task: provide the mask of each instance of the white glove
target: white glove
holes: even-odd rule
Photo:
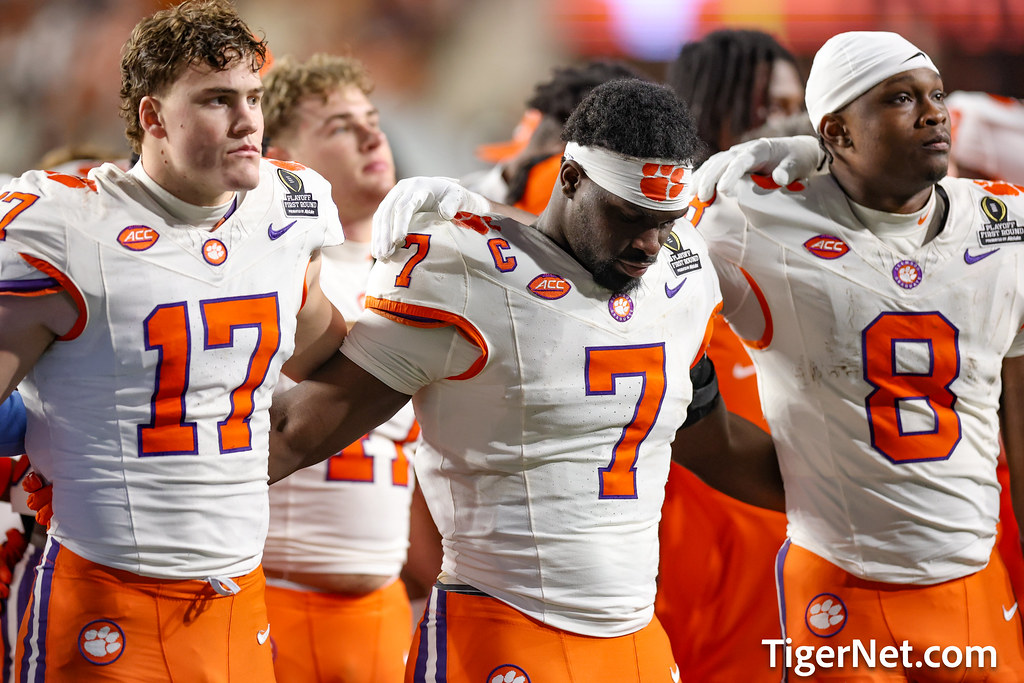
[[[780,138],[761,138],[738,144],[711,157],[695,172],[692,181],[696,198],[702,202],[710,201],[717,188],[728,194],[738,180],[747,173],[770,173],[774,182],[783,187],[801,178],[807,178],[823,167],[824,155],[816,137],[806,135]]]
[[[492,208],[487,199],[462,187],[456,179],[441,177],[414,177],[399,181],[385,197],[374,214],[371,244],[371,254],[377,260],[387,260],[405,240],[413,215],[417,213],[433,213],[443,220],[450,220],[461,211],[477,214],[487,213]]]

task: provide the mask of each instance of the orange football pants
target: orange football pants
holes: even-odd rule
[[[264,683],[274,681],[262,568],[233,579],[241,588],[236,595],[220,595],[204,580],[169,580],[144,577],[88,561],[49,539],[36,575],[28,609],[20,629],[15,665],[17,681],[62,681],[176,683],[184,681]]]
[[[1006,571],[998,552],[994,551],[986,568],[965,577],[932,585],[891,584],[860,579],[811,552],[787,541],[779,553],[777,561],[780,609],[784,626],[783,639],[793,639],[787,644],[793,656],[804,646],[804,665],[799,668],[796,656],[788,664],[788,681],[910,682],[1001,682],[1024,681],[1024,644],[1020,612]],[[873,667],[862,655],[855,666],[852,659],[854,648],[869,652],[872,645],[876,653]],[[807,657],[819,655],[818,650],[825,650],[825,665]],[[848,648],[841,666],[835,655],[842,646]],[[885,662],[878,654],[885,648],[891,648]],[[781,644],[774,648],[778,656],[784,656]]]
[[[481,683],[521,681],[571,683],[592,683],[596,681],[614,681],[618,683],[669,683],[679,680],[680,675],[672,656],[667,636],[656,618],[646,627],[629,635],[607,638],[585,636],[550,627],[491,597],[440,589],[434,586],[413,640],[412,652],[406,671],[405,683]]]
[[[387,586],[362,596],[295,590],[269,585],[266,591],[267,606],[272,628],[275,670],[278,683],[340,683],[354,681],[381,683],[402,683],[411,638],[412,613],[404,583],[398,579]]]

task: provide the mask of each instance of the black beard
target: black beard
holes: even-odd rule
[[[633,292],[638,289],[641,283],[641,278],[629,277],[614,267],[614,261],[607,261],[596,267],[593,271],[593,279],[599,285],[610,290],[615,294],[628,294]]]

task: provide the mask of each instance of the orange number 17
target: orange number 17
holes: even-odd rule
[[[198,452],[196,423],[185,421],[185,399],[189,382],[189,359],[194,351],[191,346],[186,302],[157,306],[144,321],[146,349],[159,351],[155,389],[151,403],[151,422],[138,427],[139,456],[194,454]],[[265,380],[271,362],[279,347],[280,337],[277,298],[273,293],[259,296],[231,298],[203,301],[200,305],[205,330],[204,349],[213,349],[233,346],[235,329],[250,327],[258,329],[256,345],[250,356],[246,376],[230,393],[231,412],[223,421],[218,422],[220,453],[251,449],[251,433],[249,422],[253,412],[255,391]]]

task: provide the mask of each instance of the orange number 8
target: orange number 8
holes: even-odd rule
[[[892,462],[901,463],[941,460],[949,458],[961,437],[960,417],[955,410],[956,396],[949,388],[959,374],[958,330],[938,312],[923,313],[883,313],[865,328],[863,335],[864,378],[874,389],[865,400],[873,447]],[[905,431],[901,422],[900,402],[909,400],[925,401],[934,415],[933,428],[929,430]],[[929,361],[927,371],[914,372],[897,369],[897,343],[926,344]]]

